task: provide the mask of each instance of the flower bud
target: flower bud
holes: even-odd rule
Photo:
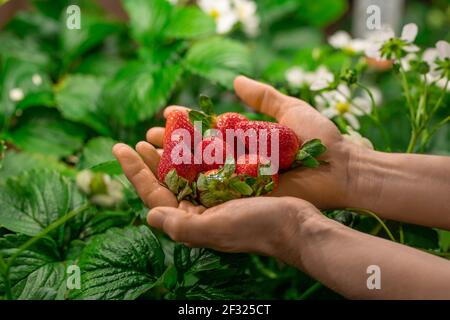
[[[340,76],[341,80],[345,82],[349,85],[355,84],[357,81],[357,75],[356,70],[352,69],[348,69],[344,71],[344,73]]]
[[[81,191],[87,195],[92,203],[104,207],[112,207],[123,201],[123,187],[121,183],[112,179],[109,175],[98,172],[93,172],[89,170],[83,170],[77,174],[76,181],[77,185]]]

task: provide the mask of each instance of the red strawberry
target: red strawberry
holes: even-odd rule
[[[247,154],[239,157],[237,161],[236,168],[236,174],[241,177],[241,179],[251,186],[254,191],[254,195],[258,196],[262,194],[266,194],[271,192],[277,188],[278,184],[279,177],[278,173],[270,174],[261,169],[266,168],[268,171],[270,168],[270,162],[267,158],[253,154]]]
[[[172,141],[172,135],[176,129],[185,129],[189,133],[191,140],[192,144],[194,140],[194,126],[190,121],[188,112],[183,110],[174,110],[168,114],[166,122],[163,144],[164,147]]]
[[[195,195],[195,189],[192,184],[195,180],[199,172],[200,165],[195,163],[193,155],[188,146],[184,146],[182,142],[170,141],[165,147],[159,163],[158,172],[159,180],[165,184],[177,197],[180,200],[190,195]]]
[[[213,136],[204,138],[196,147],[197,156],[201,155],[202,161],[202,167],[201,171],[207,171],[217,169],[225,164],[226,158],[233,155],[233,153],[230,146],[220,138]]]
[[[299,140],[296,134],[289,128],[283,125],[277,123],[261,121],[249,121],[247,122],[239,122],[236,127],[246,132],[250,133],[248,137],[245,138],[245,143],[247,150],[252,151],[256,149],[256,153],[260,155],[260,147],[262,143],[265,143],[267,147],[265,156],[272,157],[272,135],[274,131],[278,131],[279,161],[279,167],[282,169],[287,169],[293,164],[298,150],[300,146]],[[264,129],[266,134],[263,141],[260,141],[260,134]],[[258,145],[252,146],[249,145],[258,140]],[[250,130],[254,128],[254,132]],[[250,148],[254,146],[254,149]]]
[[[215,123],[215,127],[221,131],[223,131],[222,133],[225,138],[225,130],[228,129],[236,129],[236,126],[239,122],[244,121],[249,121],[245,116],[238,113],[232,112],[229,112],[216,116]]]

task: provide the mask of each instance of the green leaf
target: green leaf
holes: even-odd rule
[[[105,173],[109,175],[119,175],[123,174],[123,171],[120,164],[117,160],[110,160],[112,161],[107,161],[96,165],[90,168],[92,171],[97,172],[101,172]]]
[[[33,64],[15,59],[8,59],[3,62],[2,63],[0,71],[0,83],[2,84],[0,87],[0,119],[5,118],[7,119],[14,115],[16,110],[23,109],[33,106],[39,106],[48,102],[47,99],[51,99],[51,92],[50,81],[46,74],[37,66]],[[23,98],[16,101],[10,98],[13,90],[22,92]],[[33,77],[38,78],[33,83]]]
[[[75,151],[81,148],[84,138],[86,134],[85,129],[65,120],[59,118],[56,114],[47,112],[41,112],[38,114],[30,114],[26,117],[22,118],[19,126],[14,130],[8,134],[8,140],[21,149],[29,152],[44,153],[58,157],[63,157],[71,155]]]
[[[64,66],[68,67],[72,61],[89,50],[100,44],[107,37],[114,33],[118,32],[121,28],[119,24],[101,20],[89,14],[82,14],[81,29],[70,29],[66,27],[66,19],[62,19],[60,28],[61,32],[61,42],[63,53],[62,57],[63,57]]]
[[[80,197],[73,184],[56,172],[47,170],[33,170],[24,173],[16,178],[7,180],[6,185],[0,185],[0,220],[0,225],[12,231],[25,234],[30,236],[34,236],[49,225],[75,208]]]
[[[93,238],[83,251],[78,264],[82,272],[81,277],[81,289],[73,292],[71,296],[77,299],[136,299],[151,288],[164,271],[164,254],[158,240],[147,226],[129,227],[122,229],[113,228],[103,234]]]
[[[134,38],[143,44],[149,46],[158,43],[158,40],[163,36],[163,31],[171,17],[173,8],[169,2],[165,0],[154,0],[150,1],[144,0],[124,0],[123,3],[124,8],[127,12],[130,18],[130,22],[131,32]]]
[[[87,75],[71,75],[64,79],[62,83],[55,87],[55,97],[58,108],[66,119],[84,124],[103,134],[108,135],[110,131],[106,122],[99,114],[98,109],[98,102],[105,80],[104,78]]]
[[[141,61],[132,61],[123,67],[112,80],[109,81],[103,89],[101,111],[124,125],[132,125],[140,121],[145,120],[150,118],[165,106],[181,75],[182,70],[179,65],[167,65],[162,67]]]
[[[409,224],[403,224],[404,238],[405,244],[415,247],[426,249],[438,249],[439,245],[438,234],[436,230],[429,228],[421,226]]]
[[[97,137],[88,141],[83,150],[78,167],[82,169],[88,169],[107,162],[114,161],[115,159],[112,153],[112,148],[116,142],[112,139],[107,137]]]
[[[250,74],[252,70],[251,57],[248,49],[239,42],[217,37],[198,42],[191,47],[187,54],[185,63],[187,68],[193,73],[201,76],[218,83],[228,88],[232,88],[232,84],[235,77],[240,74]]]
[[[316,0],[314,1],[301,2],[301,4],[297,11],[297,15],[302,21],[308,25],[319,27],[324,27],[330,24],[335,21],[347,11],[347,0]]]
[[[0,172],[0,181],[4,181],[10,177],[16,176],[25,171],[28,171],[32,169],[52,169],[59,172],[64,175],[69,176],[73,176],[77,173],[73,168],[60,161],[55,157],[42,154],[23,152],[18,152],[14,150],[8,150],[5,155],[3,162],[3,168]]]
[[[214,34],[216,29],[214,20],[197,7],[193,6],[188,7],[176,7],[175,11],[165,31],[166,36],[174,38],[187,39],[203,37]]]
[[[13,263],[10,270],[11,291],[14,299],[23,300],[43,300],[64,299],[64,295],[66,291],[66,275],[64,263],[61,261],[56,243],[51,238],[42,238],[18,256]],[[23,235],[8,234],[0,239],[0,252],[5,259],[7,259],[17,252],[17,248],[30,238]],[[0,291],[4,291],[4,283],[0,280]]]
[[[439,239],[439,243],[440,247],[443,252],[448,252],[450,248],[450,231],[441,230],[437,230]]]

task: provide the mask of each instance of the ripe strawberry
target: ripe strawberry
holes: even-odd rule
[[[197,156],[201,155],[202,161],[202,166],[201,171],[207,171],[220,168],[224,165],[227,158],[233,155],[232,149],[228,144],[218,137],[210,136],[203,139],[197,146],[195,151]]]
[[[236,174],[241,177],[241,179],[251,186],[254,191],[253,195],[257,196],[269,193],[276,189],[278,185],[279,176],[278,173],[269,174],[262,168],[270,169],[270,161],[265,157],[254,154],[247,154],[239,157],[237,161],[236,168]]]
[[[194,162],[194,156],[188,146],[184,146],[182,142],[170,141],[165,147],[158,166],[158,178],[163,183],[177,196],[178,200],[181,200],[188,196],[192,195],[195,197],[196,190],[193,184],[198,175],[200,166]]]
[[[166,121],[165,132],[163,142],[164,147],[172,141],[172,135],[176,129],[185,129],[190,134],[191,142],[195,141],[194,140],[194,126],[190,121],[188,112],[183,110],[173,110],[168,116]]]
[[[216,116],[215,121],[215,127],[221,131],[224,137],[226,136],[225,134],[225,130],[228,129],[236,129],[236,126],[239,122],[244,121],[249,121],[245,116],[238,113],[232,112],[229,112]]]
[[[260,147],[262,143],[265,143],[267,147],[267,156],[272,158],[272,135],[274,131],[278,131],[279,161],[279,165],[280,169],[288,169],[294,162],[298,150],[300,146],[300,142],[296,134],[289,128],[283,125],[277,123],[261,121],[249,121],[245,122],[239,122],[236,127],[237,129],[241,129],[245,132],[253,132],[248,130],[254,129],[253,134],[251,134],[245,138],[245,143],[247,150],[253,151],[250,145],[253,141],[258,141],[258,145],[254,146],[257,154],[260,154]],[[266,133],[264,141],[260,141],[260,133],[264,129]]]

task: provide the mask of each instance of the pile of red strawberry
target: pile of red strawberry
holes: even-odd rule
[[[278,164],[279,170],[284,171],[297,166],[316,167],[323,163],[315,158],[327,150],[318,138],[302,143],[294,132],[289,128],[274,122],[258,121],[252,121],[240,114],[231,112],[218,115],[213,114],[212,104],[209,98],[202,96],[200,100],[201,111],[190,111],[174,110],[168,115],[167,119],[163,144],[164,150],[160,161],[158,170],[159,180],[167,186],[180,200],[187,199],[195,203],[199,202],[206,207],[211,207],[226,201],[243,197],[258,196],[271,193],[278,186],[278,171],[267,174],[271,164],[271,133],[278,131]],[[245,138],[241,141],[233,136],[234,141],[227,141],[227,130],[242,130],[256,135],[257,143],[256,148],[250,147],[250,138]],[[177,129],[184,129],[191,140],[175,135]],[[261,141],[266,145],[264,152],[260,150]],[[260,130],[264,130],[265,135],[259,135]],[[193,125],[201,122],[201,128]],[[181,162],[175,158],[187,160]],[[195,145],[196,137],[199,142]],[[239,143],[242,147],[238,148]]]

